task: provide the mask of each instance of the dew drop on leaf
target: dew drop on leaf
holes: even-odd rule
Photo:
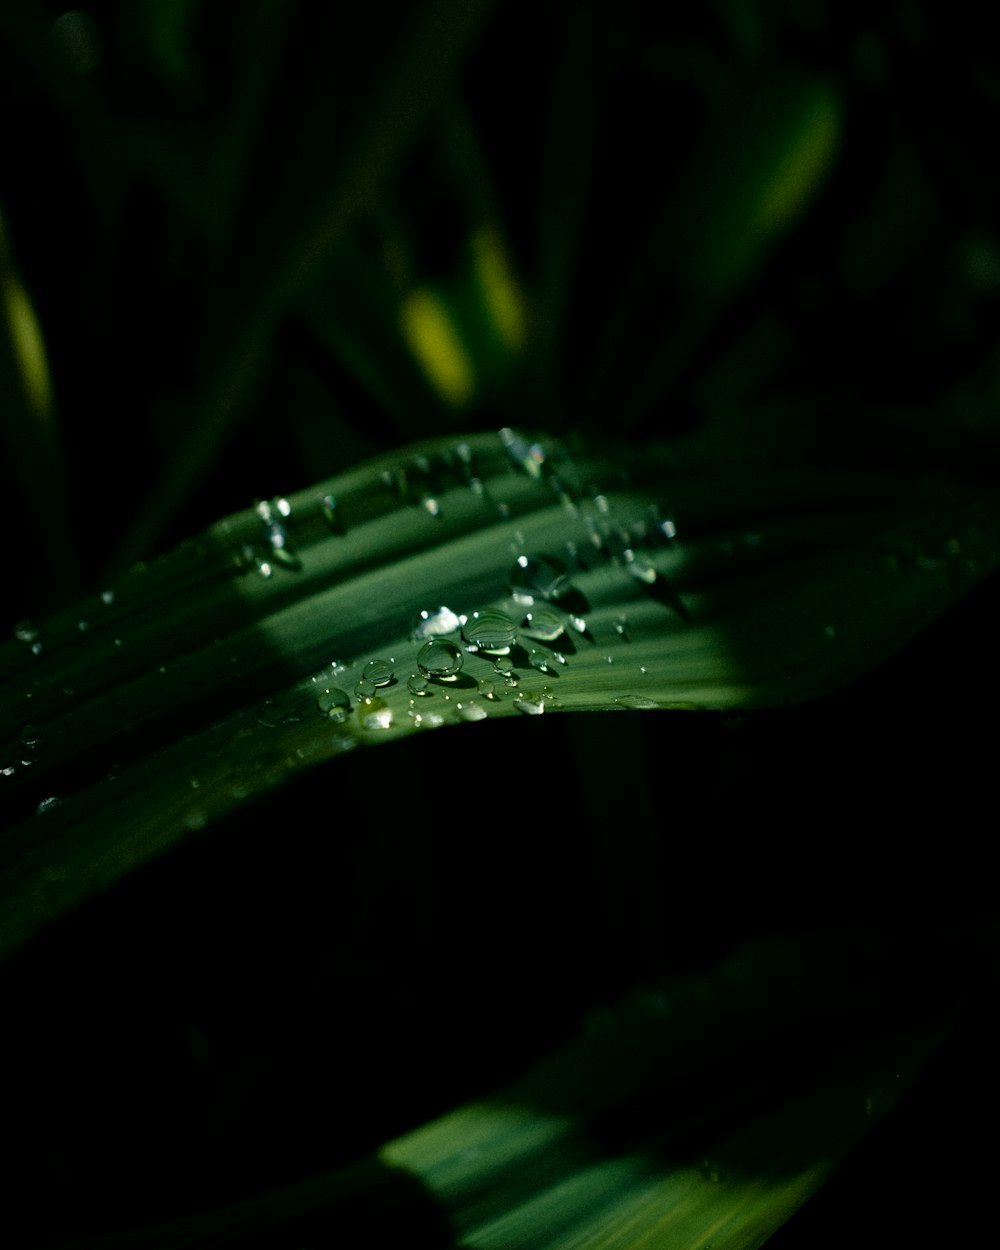
[[[529,637],[546,642],[554,641],[564,633],[564,621],[558,612],[548,606],[542,605],[533,608],[526,614],[522,622],[521,631]]]
[[[571,587],[566,564],[554,557],[526,554],[518,556],[509,576],[509,583],[515,596],[531,601],[536,595],[547,600],[555,600],[566,594]]]
[[[532,667],[540,672],[547,673],[555,671],[554,665],[555,663],[553,656],[549,652],[545,651],[540,648],[532,647],[529,651],[529,661]]]
[[[645,696],[633,695],[626,695],[617,698],[616,703],[626,708],[640,710],[654,709],[658,707],[656,701]]]
[[[456,710],[459,717],[464,721],[478,721],[486,718],[488,714],[486,709],[480,703],[470,702],[456,704]]]
[[[424,696],[428,694],[428,678],[421,673],[415,673],[410,675],[407,682],[407,688],[412,695],[419,696]]]
[[[392,682],[394,677],[394,669],[390,662],[380,659],[373,659],[366,664],[363,670],[362,679],[377,687],[385,686]]]
[[[466,642],[479,650],[497,654],[506,654],[514,641],[516,634],[515,622],[502,610],[495,608],[486,608],[472,613],[462,626],[462,635]]]
[[[513,706],[526,715],[539,715],[544,713],[546,704],[542,698],[534,698],[522,696],[513,701]]]
[[[258,711],[258,723],[266,727],[277,727],[286,719],[286,709],[281,703],[271,700],[266,700]]]
[[[442,680],[455,680],[463,665],[464,657],[461,649],[452,642],[439,638],[434,638],[425,643],[418,654],[417,663],[422,673],[427,677]]]
[[[344,720],[350,712],[351,704],[349,695],[341,689],[336,687],[329,687],[320,694],[316,702],[320,711],[328,716],[331,720],[338,721]]]

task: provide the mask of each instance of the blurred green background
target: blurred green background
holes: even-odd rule
[[[695,437],[704,454],[746,466],[868,466],[990,484],[1000,468],[1000,185],[992,152],[1000,111],[1000,62],[982,6],[717,0],[699,5],[552,3],[528,6],[468,0],[317,6],[289,0],[122,0],[79,8],[0,0],[0,294],[0,483],[7,512],[3,624],[36,618],[256,499],[291,491],[425,436],[514,425],[642,447],[648,439]],[[11,1116],[30,1136],[9,1146],[6,1175],[25,1208],[58,1192],[67,1234],[156,1213],[176,1137],[203,1116],[174,1190],[180,1208],[245,1193],[354,1155],[510,1074],[575,1023],[582,1007],[652,972],[701,970],[745,937],[814,925],[873,927],[900,955],[900,985],[935,996],[967,977],[995,994],[994,899],[978,850],[991,791],[993,741],[978,719],[996,692],[996,588],[991,585],[866,683],[816,707],[726,720],[665,716],[622,725],[498,726],[452,760],[446,793],[426,802],[441,746],[429,738],[353,757],[349,784],[322,776],[220,830],[88,916],[86,932],[55,932],[7,983],[17,1005],[47,984],[46,1010],[20,1015],[4,1058],[43,1074]],[[940,1232],[972,1232],[972,1207],[920,1209],[913,1195],[962,1184],[971,1145],[919,1171],[934,1142],[965,1140],[973,1104],[995,1117],[996,1087],[981,1074],[992,1036],[971,1030],[887,1149],[907,1162],[893,1175],[884,1154],[863,1165],[860,1193],[889,1202],[877,1242],[899,1235],[902,1203]],[[388,775],[407,800],[408,853],[394,861],[375,801]],[[512,806],[485,882],[471,850],[500,790]],[[104,1115],[120,1137],[113,1158],[131,1205],[88,1149],[89,1125]],[[296,818],[323,803],[336,844],[317,853],[315,827]],[[165,1136],[143,1157],[121,1145],[163,1123]],[[279,946],[261,913],[292,921]],[[316,1080],[335,1042],[334,1080]],[[301,863],[324,866],[303,885]]]
[[[296,488],[424,435],[519,423],[553,432],[589,431],[631,441],[700,429],[746,458],[853,460],[994,474],[997,427],[998,183],[989,153],[1000,101],[1000,75],[979,7],[898,3],[862,8],[803,0],[715,0],[682,13],[658,4],[549,3],[525,9],[479,0],[322,8],[283,0],[135,0],[71,10],[41,2],[0,5],[0,98],[6,120],[0,187],[5,322],[0,470],[10,519],[6,613],[11,621],[45,610],[253,500]]]

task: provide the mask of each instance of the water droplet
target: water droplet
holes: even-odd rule
[[[486,709],[479,703],[457,703],[456,708],[458,716],[464,721],[478,721],[486,718],[488,714]]]
[[[643,696],[633,695],[627,695],[616,698],[616,703],[626,708],[641,710],[656,709],[658,705],[655,700]]]
[[[648,561],[640,557],[636,557],[630,552],[626,558],[626,566],[630,574],[637,580],[649,586],[657,582],[658,574],[655,566]]]
[[[411,636],[414,641],[423,641],[430,638],[457,632],[461,627],[461,620],[453,611],[445,606],[441,606],[436,611],[424,610],[420,612],[418,617],[411,628]]]
[[[532,647],[529,651],[529,661],[533,668],[540,672],[551,673],[555,672],[554,663],[554,658],[551,653],[545,651],[540,648]]]
[[[262,705],[258,712],[258,723],[266,727],[277,727],[286,719],[286,709],[281,703],[267,699]]]
[[[14,627],[14,635],[18,640],[28,644],[36,642],[39,637],[39,630],[31,621],[26,619],[18,622]]]
[[[487,678],[480,678],[477,683],[479,692],[483,697],[492,700],[496,698],[494,685],[493,681]]]
[[[342,721],[349,715],[351,708],[351,703],[349,695],[341,689],[336,687],[328,687],[318,696],[317,703],[320,711],[328,716],[331,720]]]
[[[571,626],[578,634],[585,635],[589,632],[586,620],[582,616],[572,615],[568,619]]]
[[[382,699],[376,697],[369,700],[362,706],[362,722],[365,727],[373,730],[390,728],[393,722],[393,712]]]
[[[58,796],[49,796],[41,801],[38,805],[36,811],[38,815],[49,810],[60,802]]]
[[[533,698],[525,696],[521,696],[513,701],[513,704],[518,710],[527,715],[539,715],[544,713],[546,705],[542,698]]]
[[[824,627],[824,635],[831,640],[836,637],[836,629],[834,625],[829,624]]]
[[[445,724],[445,718],[441,713],[431,710],[426,711],[422,709],[418,711],[416,708],[410,708],[409,713],[415,727],[420,728],[435,728]]]
[[[545,600],[556,600],[571,590],[568,569],[561,560],[549,556],[524,554],[517,557],[509,578],[509,584],[516,597],[531,602],[536,594]]]
[[[41,734],[37,727],[33,724],[28,723],[22,727],[20,735],[20,741],[25,747],[32,748],[37,747],[41,741]]]
[[[380,659],[373,659],[366,664],[363,670],[362,680],[372,683],[375,687],[381,687],[390,684],[394,678],[394,670],[391,662]]]
[[[15,766],[7,766],[0,770],[0,775],[7,776],[15,775],[14,774],[16,770]]]
[[[86,632],[89,628],[89,621],[84,619],[80,619],[77,623],[77,627],[80,632]]]
[[[614,627],[615,631],[623,640],[628,641],[628,623],[627,619],[624,615],[620,615],[614,623]]]
[[[417,661],[419,668],[425,676],[439,680],[454,680],[458,675],[463,665],[464,657],[461,649],[452,642],[439,638],[434,638],[425,643],[418,654]]]
[[[502,610],[494,608],[486,608],[472,613],[462,626],[462,637],[472,646],[480,650],[492,653],[507,654],[516,636],[516,627],[514,621]]]
[[[429,693],[428,688],[429,683],[427,677],[422,674],[415,673],[410,675],[407,682],[407,688],[412,695],[419,696],[425,696]]]
[[[521,630],[530,637],[541,641],[550,642],[560,637],[564,632],[564,620],[555,610],[545,605],[541,605],[533,608],[526,614],[522,622]]]
[[[114,602],[115,594],[113,590],[106,590],[101,592],[100,596],[102,603],[110,607]]]
[[[374,696],[376,688],[374,683],[361,678],[356,684],[354,688],[355,697],[359,700],[368,700]]]
[[[494,663],[494,671],[499,675],[503,676],[513,670],[513,661],[507,657],[503,657],[497,659]]]

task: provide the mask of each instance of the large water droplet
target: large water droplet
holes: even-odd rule
[[[321,712],[325,714],[332,720],[341,721],[347,718],[351,709],[351,703],[349,695],[341,689],[336,687],[329,687],[320,694],[317,700],[317,704]]]
[[[417,661],[419,668],[425,676],[439,680],[454,680],[461,670],[464,658],[461,649],[452,642],[439,638],[434,638],[425,643],[418,654]]]
[[[394,678],[394,670],[391,662],[380,659],[373,659],[366,664],[363,670],[362,680],[372,683],[375,687],[381,687],[390,684]]]
[[[564,632],[565,627],[563,618],[557,611],[543,604],[532,608],[524,617],[521,627],[522,632],[530,637],[541,641],[550,642],[560,637]]]
[[[462,626],[462,635],[466,642],[479,650],[497,654],[507,654],[516,636],[515,622],[502,610],[494,608],[486,608],[472,613]]]
[[[510,586],[516,597],[531,601],[536,595],[547,600],[554,600],[563,596],[570,588],[569,574],[566,565],[558,558],[542,555],[525,555],[518,556],[509,576]]]

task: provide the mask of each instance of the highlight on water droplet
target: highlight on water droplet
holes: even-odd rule
[[[418,654],[417,659],[418,666],[424,676],[440,681],[454,681],[462,669],[464,657],[460,648],[450,641],[440,638],[433,638],[425,643]]]
[[[391,683],[394,679],[394,669],[391,662],[380,659],[373,659],[366,664],[362,673],[362,680],[368,682],[377,687],[382,687]]]
[[[41,814],[49,810],[60,802],[58,796],[49,796],[42,800],[38,805],[36,809],[37,814]]]
[[[344,721],[351,711],[351,701],[349,695],[341,689],[336,687],[328,687],[318,696],[317,703],[320,711],[328,716],[332,721]]]
[[[475,649],[494,654],[507,654],[516,636],[516,625],[509,615],[498,608],[485,608],[471,614],[462,626],[462,638]]]

